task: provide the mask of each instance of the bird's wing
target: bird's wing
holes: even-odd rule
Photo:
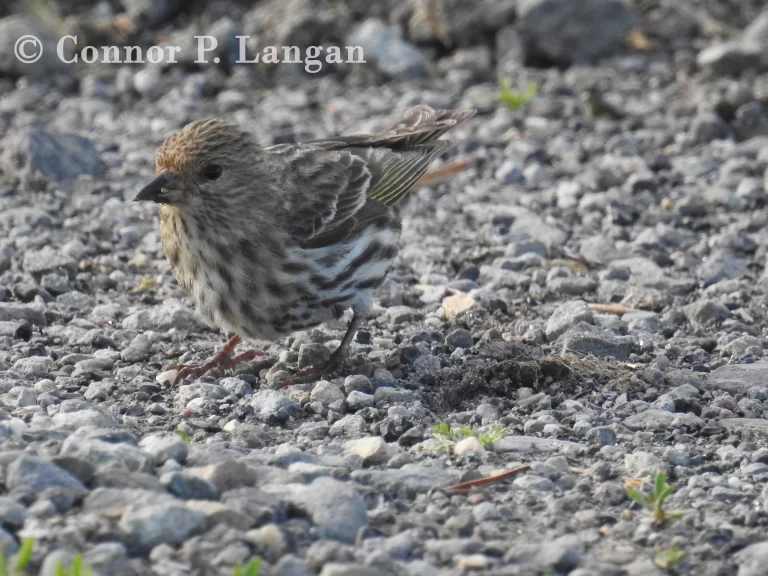
[[[365,160],[373,176],[371,186],[368,194],[369,198],[380,202],[390,207],[396,205],[425,173],[433,161],[444,152],[452,147],[455,143],[445,140],[437,141],[416,145],[405,151],[394,151],[384,148],[365,148],[349,147],[349,151]]]
[[[287,164],[284,169],[285,185],[283,189],[284,213],[287,217],[284,226],[289,235],[302,245],[309,243],[324,235],[343,230],[366,203],[372,177],[371,172],[363,159],[348,152],[329,151],[297,145],[279,150]]]
[[[410,108],[399,121],[387,130],[379,133],[349,135],[311,141],[305,143],[319,146],[326,149],[335,150],[361,146],[366,147],[382,147],[394,150],[408,150],[417,145],[432,141],[437,139],[459,123],[471,117],[477,112],[473,109],[453,110],[444,109],[435,110],[425,105],[421,105]]]
[[[390,131],[372,135],[359,135],[313,141],[295,145],[282,145],[265,148],[268,152],[282,156],[287,164],[285,172],[292,180],[286,188],[286,212],[291,220],[284,224],[290,236],[306,247],[318,247],[331,245],[352,236],[366,224],[385,215],[416,183],[427,170],[433,160],[454,145],[449,141],[436,139],[458,122],[472,115],[474,111],[435,110],[422,106],[411,109]]]

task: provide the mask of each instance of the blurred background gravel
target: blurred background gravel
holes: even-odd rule
[[[53,575],[79,553],[97,575],[231,575],[235,564],[262,557],[261,576],[657,575],[759,576],[768,564],[768,443],[768,363],[762,359],[767,338],[768,6],[758,0],[346,0],[328,1],[37,0],[0,4],[0,544],[13,558],[24,538],[35,539],[27,574]],[[169,391],[155,377],[170,363],[205,360],[225,339],[205,323],[173,279],[161,249],[155,208],[129,202],[153,171],[153,157],[163,139],[193,119],[220,114],[242,123],[265,145],[387,127],[411,105],[478,108],[479,114],[450,134],[460,144],[440,161],[471,160],[472,167],[451,180],[414,190],[405,211],[402,252],[378,295],[374,315],[357,335],[348,372],[337,380],[274,390],[285,370],[326,358],[345,330],[341,321],[267,346],[270,357]],[[238,64],[238,35],[246,35],[251,56],[269,46],[363,46],[365,64],[329,64],[313,75],[297,64]],[[78,37],[65,54],[90,46],[182,46],[177,64],[65,64],[56,56],[56,43],[66,33]],[[626,485],[644,490],[660,471],[678,485],[666,505],[688,513],[662,527],[626,495]],[[462,496],[444,488],[524,464],[533,466],[513,479]],[[36,64],[22,64],[14,55],[15,42],[26,33],[40,37],[45,51]],[[432,437],[439,422],[480,434],[498,433],[493,442]],[[219,64],[196,64],[195,35],[215,36]]]

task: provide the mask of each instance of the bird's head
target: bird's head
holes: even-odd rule
[[[220,119],[207,119],[190,123],[177,133],[167,138],[158,151],[156,158],[156,177],[139,191],[133,201],[149,201],[161,204],[190,208],[201,207],[227,199],[237,192],[248,188],[258,148],[253,138],[234,123]]]

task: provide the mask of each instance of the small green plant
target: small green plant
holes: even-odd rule
[[[57,3],[53,0],[26,0],[23,2],[16,3],[20,6],[21,11],[41,21],[49,27],[62,33],[67,33],[67,29],[66,24],[61,15]]]
[[[180,429],[176,429],[175,432],[178,435],[187,443],[189,444],[191,442],[191,438],[188,433]]]
[[[676,572],[678,568],[685,558],[687,553],[676,545],[669,549],[657,552],[654,557],[654,563],[658,569],[670,572]]]
[[[512,88],[511,81],[507,78],[501,78],[499,82],[500,89],[499,98],[509,109],[516,111],[531,100],[538,93],[538,86],[535,82],[529,83],[525,91],[519,91]]]
[[[489,430],[478,435],[474,429],[468,426],[458,427],[451,427],[445,422],[442,422],[432,427],[433,437],[438,443],[438,451],[451,451],[457,442],[466,438],[473,436],[477,436],[478,440],[483,447],[489,447],[509,434],[509,430],[505,427],[498,424],[493,425]]]
[[[0,576],[22,576],[31,559],[33,553],[35,542],[34,538],[25,538],[22,541],[16,555],[16,559],[13,568],[9,567],[3,549],[0,549]]]
[[[489,430],[479,435],[478,439],[483,447],[488,447],[493,445],[505,437],[509,434],[509,429],[497,423],[492,426]]]
[[[93,573],[91,569],[85,565],[82,554],[78,553],[73,557],[72,564],[68,567],[65,568],[63,563],[60,559],[57,563],[55,576],[93,576]]]
[[[259,574],[261,564],[261,560],[262,559],[258,558],[253,559],[244,567],[239,564],[236,565],[233,572],[233,576],[258,576]]]
[[[638,503],[644,508],[651,512],[654,523],[658,526],[664,525],[667,521],[680,519],[686,512],[684,511],[666,511],[664,508],[664,503],[667,497],[676,489],[676,485],[667,483],[666,473],[660,472],[656,476],[652,492],[649,496],[646,496],[638,490],[628,487],[625,489],[629,498]]]

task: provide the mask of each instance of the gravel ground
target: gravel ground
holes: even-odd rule
[[[232,575],[234,564],[262,557],[262,576],[656,575],[756,576],[768,573],[768,442],[768,330],[766,254],[768,243],[768,14],[757,0],[644,1],[629,5],[616,0],[456,0],[370,3],[303,0],[219,3],[127,0],[97,4],[68,0],[45,12],[47,24],[0,7],[0,545],[13,555],[24,537],[36,539],[29,574],[51,575],[79,551],[96,575]],[[264,359],[170,389],[156,378],[171,363],[205,361],[227,336],[203,321],[172,276],[160,244],[156,209],[129,201],[152,174],[154,152],[165,137],[194,118],[223,114],[251,128],[264,145],[387,127],[409,106],[422,103],[437,107],[476,107],[479,114],[450,133],[460,145],[441,160],[471,159],[474,166],[447,182],[414,190],[405,211],[402,251],[380,291],[374,312],[356,338],[348,365],[338,379],[277,389],[285,373],[324,358],[343,335],[344,321],[261,346],[270,353]],[[200,66],[186,53],[173,65],[64,65],[54,57],[56,39],[64,30],[77,32],[81,44],[180,44],[203,32],[220,38],[220,65]],[[254,49],[266,45],[362,44],[368,63],[332,65],[312,76],[298,66],[236,65],[236,34],[251,34]],[[626,494],[627,484],[646,492],[660,471],[678,486],[664,506],[687,513],[661,526]],[[506,427],[510,433],[486,448],[474,438],[447,447],[433,438],[432,427],[441,422],[482,432]],[[45,58],[25,67],[12,57],[15,37],[36,32],[46,43]],[[539,91],[516,111],[498,101],[499,76],[521,93],[534,81]],[[456,495],[446,487],[531,464],[509,480]]]

